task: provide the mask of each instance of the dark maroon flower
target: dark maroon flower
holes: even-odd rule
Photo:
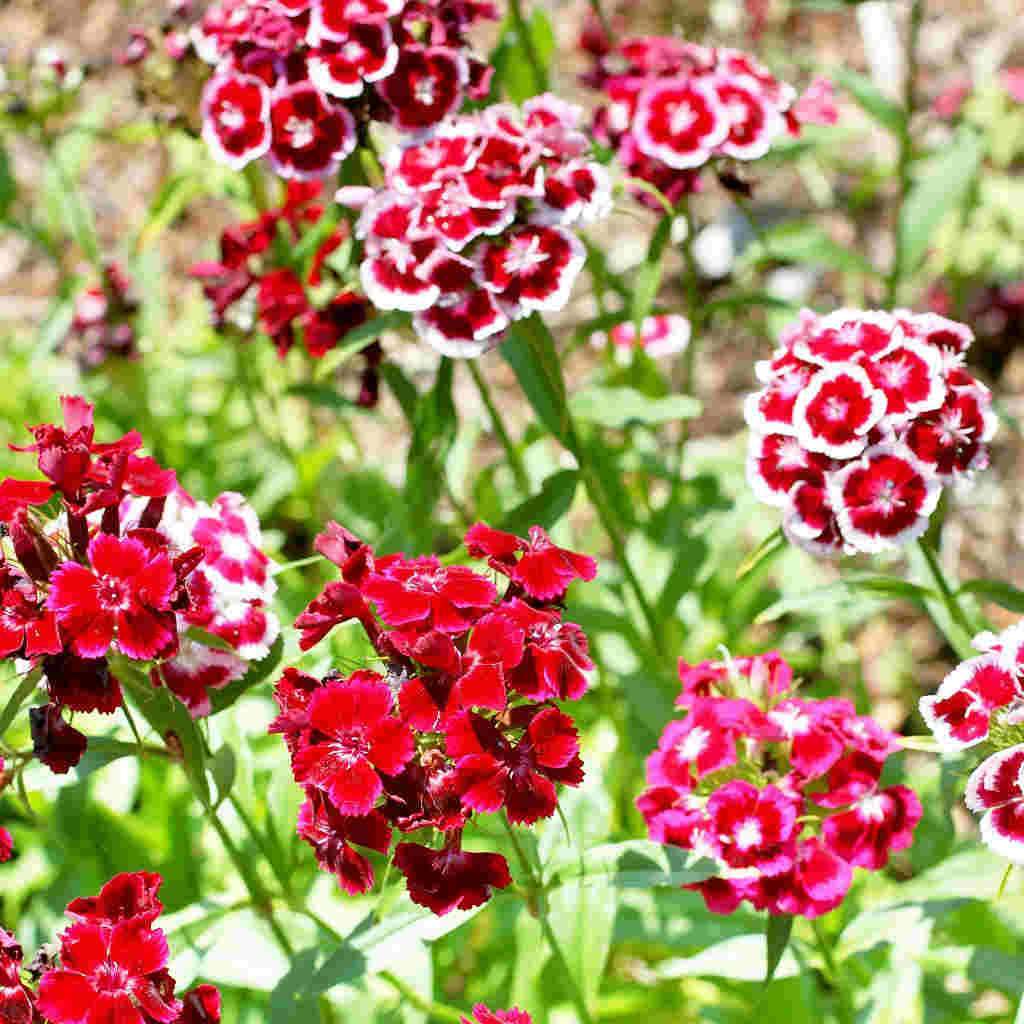
[[[512,882],[505,858],[499,854],[464,851],[461,847],[461,837],[457,832],[442,849],[434,850],[414,843],[401,843],[395,850],[395,865],[406,878],[410,897],[415,903],[428,908],[438,915],[444,915],[456,909],[467,910],[487,902],[495,888],[504,889]]]
[[[31,995],[21,980],[20,974],[22,966],[22,949],[12,935],[0,927],[0,1020],[7,1024],[33,1024],[35,1017]]]
[[[119,682],[110,671],[106,658],[86,659],[66,651],[43,658],[43,672],[52,702],[71,711],[113,713],[123,704],[123,696]]]
[[[270,106],[271,141],[269,155],[275,171],[283,177],[301,179],[322,178],[334,173],[356,146],[357,138],[355,120],[345,107],[327,103],[311,82],[300,83],[280,89],[275,95]]]
[[[72,767],[78,764],[87,747],[86,737],[63,719],[60,708],[53,703],[41,707],[31,708],[29,713],[34,755],[56,774],[65,774]]]
[[[377,85],[378,91],[391,107],[397,127],[404,131],[418,131],[437,124],[460,106],[463,90],[468,80],[468,68],[464,58],[458,51],[444,47],[421,47],[407,44],[402,49],[392,74]]]
[[[174,1024],[220,1024],[221,1018],[221,997],[219,992],[213,985],[203,984],[185,994],[182,999],[182,1012]]]

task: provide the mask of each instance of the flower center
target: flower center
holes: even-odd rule
[[[760,822],[754,818],[748,818],[742,822],[736,830],[734,840],[737,847],[741,850],[749,850],[759,845],[763,838]]]
[[[710,732],[707,728],[696,726],[676,745],[676,751],[683,760],[691,761],[697,758],[704,750],[710,737]]]
[[[426,106],[431,106],[435,101],[435,83],[432,77],[420,77],[414,82],[413,89],[413,96],[417,103]]]
[[[315,139],[315,128],[312,120],[305,118],[301,118],[294,114],[289,117],[284,127],[285,132],[290,138],[290,145],[296,149],[303,149],[309,147]]]
[[[823,411],[825,418],[832,422],[842,422],[846,418],[849,408],[849,402],[845,399],[838,396],[831,396],[824,401]]]
[[[245,123],[245,117],[242,111],[234,104],[226,101],[221,107],[218,118],[222,127],[231,132],[239,130]]]
[[[337,758],[347,764],[351,764],[366,757],[370,749],[370,744],[364,734],[360,731],[353,730],[348,732],[337,734],[331,745],[332,751]]]
[[[108,611],[121,611],[126,609],[130,602],[130,592],[126,581],[116,577],[104,576],[99,579],[97,590],[98,601],[103,608]]]
[[[669,118],[669,132],[674,135],[681,135],[690,130],[697,121],[697,115],[690,103],[686,101],[680,101],[673,109]]]
[[[549,259],[549,255],[541,250],[541,242],[539,236],[533,236],[525,241],[518,239],[513,242],[504,259],[504,268],[509,275],[529,274]]]
[[[112,993],[124,991],[128,986],[130,976],[124,968],[112,961],[105,961],[95,971],[92,978],[96,991],[103,993]]]
[[[861,800],[858,806],[860,815],[862,819],[872,822],[878,822],[884,819],[885,815],[885,802],[881,796],[876,794],[865,798]]]

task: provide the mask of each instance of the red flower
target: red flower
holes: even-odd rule
[[[830,816],[822,824],[822,838],[830,849],[849,863],[877,871],[886,865],[891,851],[904,849],[911,844],[913,831],[923,815],[922,807],[915,793],[905,786],[895,786],[882,790],[873,791],[859,799],[850,810]]]
[[[366,257],[361,265],[361,283],[368,298],[379,308],[415,312],[432,307],[441,291],[423,271],[429,257],[437,250],[438,242],[419,228],[416,222],[416,207],[413,202],[384,193],[370,202],[363,211],[357,226],[357,236],[365,240]]]
[[[560,614],[554,610],[534,608],[517,599],[504,602],[503,612],[525,632],[524,656],[521,663],[507,673],[508,684],[520,694],[532,700],[565,699],[578,700],[589,686],[589,673],[594,667],[589,655],[587,636],[576,623],[562,621]]]
[[[338,345],[351,330],[366,322],[368,315],[368,306],[365,299],[353,292],[343,292],[336,296],[324,309],[307,311],[299,320],[306,349],[313,358],[321,358]]]
[[[785,131],[785,121],[778,106],[765,97],[755,83],[738,78],[731,78],[715,83],[715,92],[728,123],[728,134],[718,147],[718,151],[727,156],[742,160],[752,160],[765,156],[772,144]]]
[[[312,846],[322,869],[335,875],[343,889],[351,895],[365,893],[374,886],[374,871],[369,861],[353,847],[359,846],[387,854],[391,840],[391,829],[384,817],[376,810],[361,816],[350,816],[339,813],[332,803],[316,790],[310,790],[299,812],[297,829],[299,836]]]
[[[763,875],[781,874],[793,866],[796,851],[795,839],[799,831],[797,822],[799,802],[775,786],[769,785],[760,790],[748,782],[736,780],[719,787],[710,797],[707,808],[710,820],[711,839],[718,855],[732,868],[756,867]]]
[[[494,888],[505,889],[512,881],[505,858],[499,854],[470,852],[461,849],[461,837],[457,832],[442,849],[434,850],[414,843],[401,843],[395,850],[395,865],[406,878],[410,897],[415,903],[428,908],[438,915],[444,915],[455,909],[469,910],[488,901]]]
[[[271,103],[270,118],[272,137],[269,152],[271,164],[281,177],[301,179],[322,178],[333,174],[355,147],[357,140],[355,120],[345,107],[327,103],[311,82],[301,82],[278,90]]]
[[[945,677],[936,694],[920,698],[920,713],[944,751],[952,752],[968,748],[987,739],[993,713],[1024,697],[1016,675],[999,654],[990,653],[963,662]]]
[[[844,459],[859,455],[866,446],[866,436],[887,411],[885,393],[876,389],[866,371],[854,363],[829,366],[816,373],[797,398],[793,412],[793,424],[800,443],[810,451],[819,452],[837,459]]]
[[[472,1017],[462,1017],[462,1024],[532,1024],[532,1019],[528,1013],[517,1008],[506,1010],[491,1011],[485,1004],[479,1003],[473,1007]]]
[[[87,746],[86,737],[63,719],[59,706],[52,704],[30,709],[29,714],[34,756],[49,767],[55,774],[65,774],[81,760]]]
[[[0,523],[10,522],[18,513],[31,506],[45,503],[52,497],[54,489],[52,485],[43,481],[24,481],[5,477],[0,483]]]
[[[497,596],[494,584],[469,568],[458,566],[445,567],[430,555],[409,560],[400,554],[377,559],[374,573],[369,576],[362,588],[363,595],[376,604],[379,615],[390,626],[415,626],[420,629],[434,629],[444,632],[457,633],[466,630],[482,611],[492,605]]]
[[[637,144],[644,153],[678,170],[698,167],[706,163],[716,148],[727,139],[730,128],[730,120],[714,89],[703,81],[680,78],[654,83],[642,93],[638,102],[635,132]]]
[[[119,681],[111,674],[106,658],[84,659],[65,651],[43,659],[43,670],[52,702],[73,711],[112,713],[122,706],[123,696]]]
[[[982,815],[980,825],[982,841],[1000,855],[1017,864],[1024,863],[1024,760],[1024,745],[1017,745],[1002,750],[990,756],[973,772],[968,781],[965,801],[969,809]]]
[[[270,116],[270,93],[266,85],[257,77],[227,71],[213,76],[204,87],[202,103],[203,137],[216,159],[237,170],[266,153],[271,143]]]
[[[445,47],[425,47],[406,45],[402,49],[393,73],[378,85],[377,89],[392,109],[396,126],[403,131],[418,131],[437,124],[457,109],[461,102],[464,87],[468,80],[468,69],[465,59],[458,51]]]
[[[10,566],[0,564],[0,658],[16,655],[29,659],[33,659],[45,654],[55,654],[62,649],[54,616],[41,602],[35,584],[29,579],[16,573]]]
[[[177,641],[174,614],[169,610],[177,579],[170,559],[165,552],[153,550],[140,540],[132,537],[120,538],[100,533],[89,542],[88,552],[91,568],[72,562],[65,562],[54,571],[46,606],[53,612],[73,651],[83,658],[96,658],[106,653],[115,641],[124,655],[137,660],[147,660],[173,652]]]
[[[203,984],[185,994],[182,1000],[182,1012],[174,1024],[220,1024],[221,1018],[221,997],[219,992],[213,985]]]
[[[335,626],[357,618],[370,631],[377,629],[372,615],[358,587],[343,581],[335,581],[328,584],[295,621],[295,626],[301,633],[299,645],[302,650],[307,650],[319,643]]]
[[[466,533],[465,542],[469,554],[476,558],[488,557],[488,565],[518,583],[529,596],[546,601],[561,600],[570,584],[577,579],[588,581],[596,577],[597,566],[596,559],[560,548],[553,544],[545,531],[539,526],[530,527],[528,541],[492,528],[483,523],[477,523]]]
[[[310,80],[325,94],[340,98],[350,98],[358,96],[364,91],[365,83],[385,79],[394,72],[399,56],[399,49],[394,43],[390,27],[386,21],[360,20],[346,24],[342,39],[334,39],[321,28],[319,44],[309,55],[307,64]],[[316,32],[317,24],[315,19],[310,33]],[[314,12],[325,9],[318,4]]]
[[[958,474],[986,467],[988,463],[987,443],[993,438],[997,427],[997,420],[991,408],[991,400],[988,394],[977,387],[960,387],[951,389],[942,407],[915,421],[909,428],[906,438],[906,445],[922,463],[932,468],[943,480],[950,481]]]
[[[450,722],[447,732],[447,752],[456,762],[454,784],[465,806],[480,813],[494,813],[504,806],[510,822],[530,824],[554,814],[557,802],[554,780],[570,785],[579,785],[583,778],[582,764],[578,756],[578,735],[572,719],[553,708],[546,708],[531,720],[521,739],[513,745],[481,718],[472,714]]]
[[[391,775],[398,773],[412,757],[414,750],[413,737],[407,726],[391,715],[393,700],[387,684],[372,672],[357,672],[346,681],[331,682],[313,694],[308,709],[314,741],[293,755],[293,769],[297,781],[323,790],[340,813],[346,815],[367,815],[384,790],[378,771]]]
[[[937,506],[941,491],[939,484],[909,450],[897,445],[879,444],[866,451],[860,460],[835,473],[829,481],[829,495],[844,537],[862,551],[875,552],[898,546],[921,535],[927,527],[930,516]]]
[[[853,873],[849,863],[829,850],[817,837],[799,842],[794,868],[786,874],[762,877],[754,902],[759,907],[763,906],[773,914],[799,915],[811,919],[829,912],[841,904],[851,886]]]
[[[20,946],[11,934],[0,928],[0,1019],[6,1024],[33,1024],[35,1017],[30,993],[22,983],[20,975],[23,954]]]
[[[136,917],[112,926],[83,921],[73,924],[61,936],[60,967],[49,970],[41,978],[38,999],[39,1011],[54,1024],[99,1024],[103,1020],[121,1024],[174,1024],[182,1010],[182,1003],[173,997],[173,984],[167,976],[168,946],[163,932],[152,929],[147,921]]]
[[[12,856],[14,848],[14,842],[11,833],[4,827],[0,826],[0,863],[4,863],[10,860]],[[3,1009],[2,993],[0,995],[0,1010]]]
[[[163,880],[159,874],[148,872],[133,872],[116,875],[106,883],[97,897],[80,897],[71,901],[65,909],[68,915],[78,920],[101,924],[115,925],[121,922],[139,919],[150,925],[162,912],[164,907],[158,897]]]

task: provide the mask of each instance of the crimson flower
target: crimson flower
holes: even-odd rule
[[[362,587],[363,595],[376,603],[381,618],[390,626],[413,626],[454,633],[463,632],[481,612],[491,606],[496,597],[495,587],[489,580],[464,566],[443,566],[432,555],[409,559],[402,555],[392,555],[375,560],[375,570]]]
[[[173,988],[166,971],[169,953],[166,939],[162,931],[152,929],[145,919],[134,917],[111,926],[87,921],[74,923],[61,936],[60,966],[47,971],[40,980],[38,1007],[41,1013],[55,1024],[99,1024],[110,1021],[119,1024],[174,1024],[182,1010],[182,1003],[173,997]]]
[[[174,616],[169,607],[178,582],[167,552],[151,549],[142,541],[131,536],[120,538],[100,533],[90,541],[87,553],[92,568],[66,561],[53,572],[46,606],[53,612],[73,651],[83,658],[96,658],[105,654],[116,640],[119,650],[132,659],[147,660],[173,652],[177,642]]]
[[[203,984],[185,994],[182,999],[182,1012],[174,1024],[220,1024],[221,1018],[221,996],[219,992],[213,985]]]
[[[512,881],[505,858],[499,854],[466,851],[461,849],[460,835],[456,834],[442,849],[435,850],[413,843],[400,843],[396,849],[395,864],[405,877],[410,897],[415,903],[428,908],[438,915],[444,915],[456,909],[467,910],[487,902],[493,890],[506,888]]]
[[[30,993],[23,984],[20,977],[23,954],[20,946],[11,934],[0,928],[0,1019],[6,1024],[32,1024],[35,1017]]]
[[[49,767],[55,774],[65,774],[80,761],[87,747],[86,737],[65,721],[58,705],[51,703],[44,706],[30,709],[29,714],[34,756]]]
[[[384,790],[378,771],[393,775],[400,771],[414,754],[413,737],[407,726],[391,714],[393,699],[387,684],[373,672],[359,671],[346,681],[331,682],[313,694],[309,707],[309,722],[314,735],[310,745],[298,750],[292,759],[296,781],[324,790],[340,814],[367,815]]]
[[[488,564],[520,585],[529,596],[546,601],[559,600],[575,579],[592,580],[596,575],[597,567],[595,559],[556,546],[541,526],[530,527],[528,541],[482,523],[477,523],[466,533],[466,547],[472,557],[488,557]]]
[[[16,655],[31,659],[48,654],[55,654],[62,649],[55,618],[45,607],[41,601],[35,584],[27,577],[17,573],[8,565],[0,565],[0,659]]]
[[[462,1024],[532,1024],[532,1019],[528,1013],[517,1008],[506,1010],[493,1011],[481,1002],[473,1006],[472,1017],[462,1017]]]

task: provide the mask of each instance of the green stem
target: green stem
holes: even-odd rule
[[[920,37],[925,5],[924,0],[912,0],[905,50],[904,119],[901,133],[897,166],[898,198],[895,212],[894,249],[892,264],[887,280],[886,297],[886,308],[892,308],[896,303],[905,270],[901,253],[903,242],[902,217],[903,207],[911,187],[910,170],[914,152],[914,141],[911,132],[911,124],[916,108],[917,99],[918,55]]]
[[[505,451],[510,468],[520,491],[526,496],[530,493],[529,477],[521,455],[514,444],[495,403],[488,384],[475,360],[472,359],[465,361],[490,419],[492,430]]]
[[[844,978],[834,955],[832,940],[826,934],[819,920],[812,918],[811,923],[819,950],[823,958],[828,979],[835,992],[837,1004],[836,1008],[838,1020],[843,1024],[855,1024],[856,1018],[856,1010],[849,993],[844,983]]]
[[[594,1019],[587,1005],[585,997],[577,982],[566,957],[550,923],[545,889],[542,881],[535,871],[506,815],[502,814],[500,818],[507,832],[516,855],[528,879],[529,889],[528,907],[535,913],[552,954],[556,961],[582,1024],[594,1024]]]
[[[956,596],[945,575],[936,552],[925,538],[921,538],[917,543],[931,578],[938,592],[944,607],[952,623],[961,633],[960,637],[946,636],[956,653],[966,656],[965,649],[969,652],[970,642],[976,631],[972,626],[969,618]]]
[[[524,15],[521,0],[510,0],[509,7],[517,38],[525,54],[533,75],[537,94],[542,93],[548,90],[548,78],[544,64],[536,50],[528,21]]]
[[[425,1013],[433,1020],[449,1022],[453,1024],[461,1024],[466,1018],[458,1011],[451,1007],[431,1001],[418,993],[413,987],[390,971],[381,971],[378,976],[389,984],[405,999],[407,1003]]]
[[[689,199],[685,197],[680,205],[680,213],[686,228],[686,234],[681,247],[684,261],[683,279],[687,317],[690,323],[691,336],[683,354],[680,392],[684,396],[695,397],[696,357],[700,335],[702,314],[699,305],[699,275],[693,248],[694,236],[694,224]],[[681,482],[685,451],[690,435],[689,420],[684,419],[681,423],[673,472],[676,486]]]

